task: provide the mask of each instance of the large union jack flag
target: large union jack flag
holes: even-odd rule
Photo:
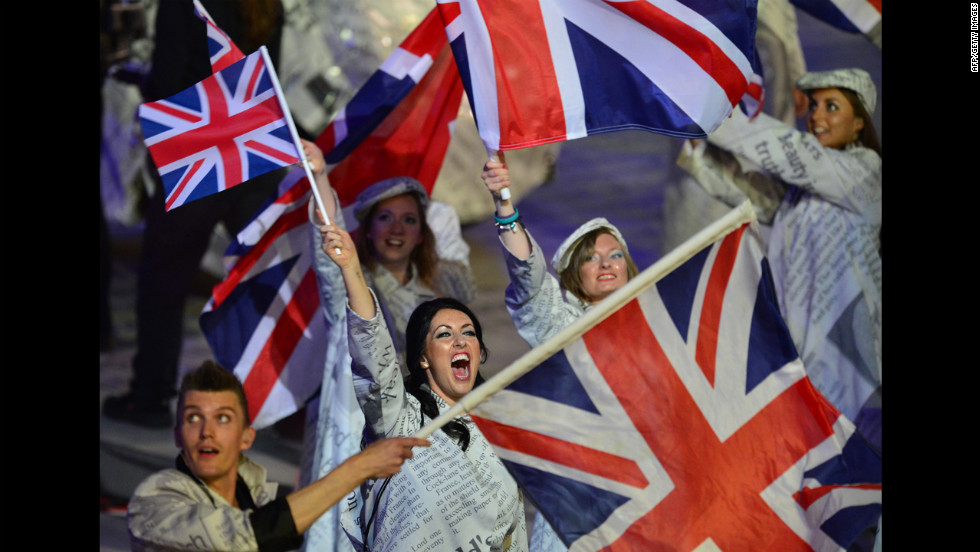
[[[194,11],[197,16],[204,21],[207,27],[207,36],[209,56],[213,72],[220,71],[245,57],[243,53],[224,31],[218,26],[199,0],[194,0]]]
[[[166,209],[170,210],[189,201],[219,192],[272,170],[297,163],[300,158],[287,117],[282,107],[264,45],[259,50],[196,84],[168,98],[139,105],[139,115],[144,141],[160,174],[166,195]]]
[[[721,2],[714,0],[546,0],[539,2],[516,0],[438,0],[438,7],[475,116],[480,135],[488,148],[498,150],[516,149],[615,130],[638,129],[682,137],[702,137],[714,130],[744,95],[753,73],[751,61],[754,57],[755,1]]]
[[[233,371],[243,383],[253,424],[257,428],[265,427],[298,410],[319,387],[326,348],[326,331],[324,319],[319,314],[320,300],[310,252],[307,207],[311,191],[302,169],[296,166],[280,184],[278,193],[236,237],[226,253],[225,263],[230,267],[227,277],[212,290],[212,295],[200,317],[201,328],[219,364]]]
[[[559,352],[477,406],[472,417],[570,551],[632,550],[843,550],[865,529],[874,526],[881,511],[881,458],[855,433],[854,426],[811,386],[778,309],[765,260],[753,227],[745,225],[703,250],[583,334]]]

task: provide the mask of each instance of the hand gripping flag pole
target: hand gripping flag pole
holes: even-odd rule
[[[503,161],[503,152],[494,149],[490,147],[486,147],[487,152],[488,156],[491,161]],[[511,199],[511,192],[508,186],[501,189],[499,193],[501,200],[505,201]]]
[[[746,200],[724,216],[703,229],[628,282],[621,288],[595,305],[575,321],[546,341],[525,354],[509,366],[462,397],[448,410],[415,433],[413,437],[426,438],[454,418],[470,412],[482,402],[555,354],[588,330],[606,318],[702,250],[742,225],[756,220],[756,215],[750,201]]]

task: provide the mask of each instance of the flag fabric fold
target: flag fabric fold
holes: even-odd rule
[[[877,46],[881,47],[882,0],[790,0],[791,4],[826,23],[846,32],[863,34]]]
[[[302,168],[294,167],[280,184],[278,193],[236,237],[226,253],[226,263],[230,263],[229,274],[215,288],[199,319],[202,331],[218,363],[233,371],[243,383],[254,428],[263,428],[298,410],[319,388],[326,348],[326,329],[324,320],[319,312],[320,300],[310,252],[307,207],[311,192]]]
[[[509,375],[500,391],[490,378],[489,397],[474,405],[460,401],[531,499],[571,551],[646,549],[658,545],[669,550],[844,550],[861,532],[874,527],[881,513],[881,457],[855,432],[854,426],[811,385],[779,312],[756,224],[745,224],[702,249],[647,288],[631,288],[610,314],[562,339],[562,348],[519,377]]]
[[[192,200],[219,192],[272,170],[297,163],[302,157],[295,144],[288,113],[284,112],[273,71],[264,46],[257,51],[192,86],[166,99],[141,104],[138,111],[144,140],[163,183],[168,211]]]
[[[519,0],[438,0],[437,4],[484,143],[489,150],[517,149],[617,130],[638,129],[681,137],[704,137],[722,123],[749,87],[752,70],[756,13],[754,1],[721,3],[711,0],[691,0],[683,3],[672,0],[546,0],[542,2],[523,2]]]
[[[194,0],[194,13],[207,25],[207,37],[210,60],[213,72],[220,71],[245,57],[243,53],[224,31],[217,25],[199,0]]]

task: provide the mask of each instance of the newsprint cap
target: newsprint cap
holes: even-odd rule
[[[353,208],[353,215],[361,223],[372,206],[386,199],[407,193],[413,193],[418,196],[423,211],[427,208],[429,200],[427,193],[423,185],[416,179],[406,176],[399,176],[382,180],[370,186],[361,192],[356,199]]]
[[[876,88],[870,76],[866,71],[856,68],[848,68],[817,72],[807,72],[797,80],[796,87],[802,91],[827,88],[844,88],[855,92],[869,115],[873,115],[876,104]]]
[[[625,240],[617,228],[606,219],[602,217],[598,217],[590,220],[580,226],[569,236],[564,241],[557,250],[552,260],[552,266],[556,272],[560,273],[568,267],[573,252],[578,241],[586,234],[600,227],[615,237],[622,247],[624,252],[629,253]]]

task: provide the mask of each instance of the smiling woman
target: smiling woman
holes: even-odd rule
[[[373,184],[359,194],[350,211],[359,226],[352,233],[367,284],[375,291],[393,336],[399,356],[404,357],[404,328],[411,313],[419,303],[441,296],[451,296],[468,303],[476,296],[476,289],[467,259],[442,257],[439,253],[442,248],[461,248],[468,253],[461,236],[458,219],[430,221],[430,213],[439,212],[440,216],[453,215],[448,207],[431,200],[420,182],[410,177],[393,177]],[[315,262],[325,312],[331,324],[342,324],[345,296],[341,289],[341,277],[323,246],[321,222],[323,218],[313,215],[313,200],[310,204]],[[336,194],[327,182],[317,183],[331,222],[346,231],[345,215],[337,209]]]
[[[605,218],[598,217],[585,222],[564,240],[552,258],[551,264],[559,279],[548,273],[542,260],[543,254],[538,244],[524,225],[516,207],[503,191],[511,186],[509,170],[502,158],[486,162],[481,176],[496,205],[495,219],[504,256],[511,282],[506,291],[505,301],[518,332],[531,347],[539,345],[579,317],[595,304],[623,286],[639,272],[630,254],[625,240],[617,228]]]
[[[882,156],[872,119],[877,101],[877,90],[869,74],[859,68],[804,73],[795,86],[809,98],[805,133],[762,114],[751,120],[738,109],[703,143],[686,143],[677,162],[712,196],[732,206],[750,196],[769,233],[767,252],[781,311],[812,383],[881,451],[882,322],[881,317],[882,268],[881,259],[882,192]]]
[[[576,320],[592,307],[623,286],[640,272],[631,257],[625,240],[617,228],[605,218],[598,217],[585,222],[564,240],[550,261],[559,279],[547,272],[540,247],[523,224],[520,214],[506,193],[500,193],[511,185],[510,174],[501,154],[500,160],[491,160],[486,163],[481,176],[496,205],[495,220],[510,280],[505,296],[506,305],[518,332],[532,348],[543,343]],[[560,550],[564,547],[551,527],[539,512],[534,519],[531,548],[538,550]]]

